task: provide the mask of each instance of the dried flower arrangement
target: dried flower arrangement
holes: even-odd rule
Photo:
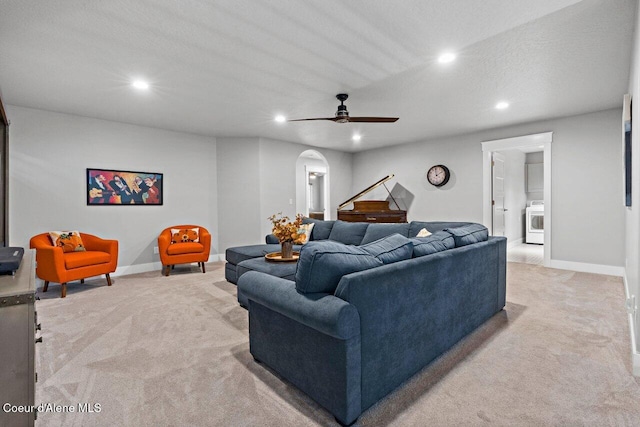
[[[306,233],[300,228],[302,224],[303,215],[297,214],[294,221],[290,221],[289,216],[283,216],[281,212],[271,216],[268,218],[273,224],[272,232],[278,239],[280,243],[287,242],[291,242],[295,244],[301,244],[305,241]]]

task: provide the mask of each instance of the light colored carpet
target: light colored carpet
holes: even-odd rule
[[[302,393],[265,367],[254,362],[249,352],[247,312],[236,304],[236,287],[224,281],[223,263],[211,263],[206,274],[199,273],[196,267],[177,267],[169,278],[154,272],[116,278],[113,287],[107,287],[103,278],[69,285],[67,299],[59,299],[59,288],[53,285],[37,304],[44,342],[37,345],[37,403],[47,402],[78,407],[77,403],[101,403],[101,413],[42,413],[38,419],[37,426],[282,426],[337,425],[331,415]],[[550,269],[533,265],[509,263],[507,307],[466,339],[360,417],[357,425],[442,426],[478,425],[523,426],[565,425],[570,426],[640,426],[640,381],[630,375],[629,343],[622,281],[618,278]]]

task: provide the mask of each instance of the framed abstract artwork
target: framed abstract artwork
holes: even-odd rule
[[[87,188],[87,205],[163,205],[163,173],[125,171],[104,169],[93,169],[87,168],[86,176]]]

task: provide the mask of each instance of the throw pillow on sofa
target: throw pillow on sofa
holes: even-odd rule
[[[348,222],[337,220],[334,224],[328,239],[334,241],[350,245],[360,245],[369,225],[368,223]]]
[[[360,244],[361,245],[367,244],[396,233],[406,237],[408,236],[409,228],[409,223],[373,223],[368,225],[366,232]]]
[[[413,257],[419,257],[424,256],[450,249],[452,249],[456,246],[453,235],[446,231],[438,231],[426,237],[416,237],[410,239],[413,244]]]
[[[488,240],[488,230],[485,226],[475,223],[470,225],[454,228],[448,228],[445,230],[452,234],[455,241],[455,246],[458,247],[464,246]]]
[[[299,243],[303,245],[304,245],[308,243],[310,240],[313,228],[314,228],[314,224],[312,223],[308,223],[310,224],[302,224],[298,230],[298,234],[304,234],[305,236],[304,240]]]
[[[341,278],[347,274],[384,265],[382,262],[361,248],[330,241],[312,241],[301,248],[295,276],[296,289],[302,293],[315,293],[319,292],[334,293]]]
[[[410,239],[399,234],[394,234],[367,244],[359,246],[363,249],[379,260],[384,264],[388,264],[412,258],[413,250],[413,244]]]
[[[311,218],[303,218],[303,224],[315,224],[311,233],[311,240],[325,240],[329,239],[329,236],[335,221],[330,221],[318,220]]]
[[[432,233],[427,230],[426,228],[422,228],[418,233],[416,236],[421,238],[423,237],[427,237],[431,235]]]

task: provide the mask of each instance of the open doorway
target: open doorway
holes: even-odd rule
[[[301,213],[306,216],[315,219],[326,220],[330,219],[330,170],[329,165],[326,159],[322,154],[315,150],[306,150],[300,154],[296,162],[296,212]]]
[[[483,142],[483,218],[485,225],[489,228],[492,235],[505,236],[508,240],[508,261],[549,266],[551,257],[551,153],[552,132]]]

